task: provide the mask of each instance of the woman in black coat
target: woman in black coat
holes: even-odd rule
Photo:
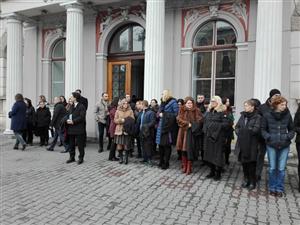
[[[296,138],[296,146],[298,158],[298,169],[299,185],[298,190],[300,193],[300,105],[299,103],[297,111],[295,115],[294,121],[295,131],[297,135]]]
[[[235,131],[238,138],[235,150],[239,160],[242,163],[244,176],[244,181],[241,186],[244,188],[248,188],[250,191],[256,188],[256,164],[259,148],[261,117],[255,109],[256,102],[252,100],[249,100],[244,103],[244,110],[245,111],[241,112],[241,116],[237,124],[236,123]]]
[[[36,112],[36,132],[37,136],[40,136],[40,146],[44,146],[43,145],[47,146],[48,144],[48,131],[51,120],[51,113],[49,109],[44,102],[41,101],[39,104],[39,107]]]
[[[16,102],[14,104],[11,111],[9,113],[9,118],[11,118],[11,131],[12,129],[14,133],[16,138],[16,142],[14,148],[16,151],[18,148],[19,143],[23,144],[22,145],[22,150],[25,150],[26,146],[26,143],[23,138],[22,135],[24,131],[25,129],[26,131],[26,105],[23,98],[22,94],[16,94],[15,99]]]
[[[33,143],[33,133],[35,125],[35,110],[30,99],[26,98],[25,97],[25,102],[27,106],[26,114],[27,128],[25,132],[23,133],[23,137],[27,144],[32,145]]]
[[[203,129],[204,137],[204,159],[207,163],[211,170],[209,174],[205,178],[214,178],[214,180],[221,180],[221,172],[225,162],[224,157],[224,147],[226,140],[226,132],[230,124],[230,121],[225,113],[226,107],[222,103],[222,99],[218,96],[214,96],[211,100],[208,111],[204,119]]]

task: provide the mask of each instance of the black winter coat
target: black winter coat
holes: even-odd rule
[[[54,111],[53,116],[51,121],[50,126],[54,127],[56,129],[60,129],[61,125],[61,122],[64,117],[66,114],[66,110],[63,104],[64,103],[56,103],[54,107]]]
[[[293,122],[292,117],[288,109],[284,110],[286,111],[281,112],[277,112],[273,111],[273,110],[265,114],[262,120],[261,131],[267,145],[276,149],[282,149],[287,147],[291,144],[291,140],[292,140],[295,134],[294,130],[294,126]]]
[[[16,131],[21,131],[26,130],[27,126],[26,115],[26,105],[24,101],[16,101],[13,106],[11,111],[9,113],[9,118],[11,118],[11,130]]]
[[[137,125],[140,131],[139,133],[140,137],[143,141],[148,143],[150,144],[154,144],[155,138],[155,131],[156,119],[156,115],[151,109],[147,109],[145,112],[143,117],[143,121],[141,121],[142,119],[142,113],[144,112],[141,112],[140,116],[139,116],[137,121]],[[142,122],[142,127],[141,125]]]
[[[298,143],[300,143],[300,110],[298,110],[295,115],[294,120],[294,129],[297,135],[296,138],[295,142]]]
[[[259,112],[254,112],[250,113],[242,112],[239,120],[235,128],[235,132],[238,138],[237,137],[237,142],[235,148],[235,152],[238,157],[239,161],[243,163],[252,162],[256,162],[257,160],[258,151],[260,150],[260,135],[261,119],[261,115],[257,113]]]
[[[80,103],[84,106],[87,111],[88,107],[88,99],[82,96],[81,96],[79,100],[79,104]]]
[[[36,112],[36,127],[49,127],[51,120],[51,113],[48,107],[44,107],[44,108],[39,107]]]
[[[70,135],[77,135],[84,134],[85,132],[86,113],[86,109],[84,105],[80,103],[79,102],[75,108],[75,105],[72,105],[70,109],[67,117],[63,117],[66,119],[70,118],[70,115],[72,115],[72,118],[73,124],[67,124],[67,134]]]
[[[211,111],[206,114],[206,115],[204,119],[203,129],[204,135],[204,160],[217,166],[222,167],[224,164],[224,153],[223,155],[224,146],[226,139],[226,132],[230,124],[230,118],[229,120],[224,112]]]
[[[35,126],[36,120],[35,116],[36,117],[35,113],[36,114],[35,110],[33,106],[29,107],[28,106],[26,112],[26,116],[27,124],[28,124],[32,126]]]

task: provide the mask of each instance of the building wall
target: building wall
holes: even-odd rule
[[[4,130],[5,126],[5,121],[7,113],[7,110],[5,106],[6,104],[5,97],[6,99],[6,57],[7,59],[6,50],[6,39],[7,41],[6,32],[6,23],[4,19],[0,19],[0,131]]]

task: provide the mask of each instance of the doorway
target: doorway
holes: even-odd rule
[[[108,72],[107,87],[108,93],[111,98],[117,97],[122,98],[127,94],[131,95],[135,99],[143,99],[144,85],[144,57],[145,35],[145,29],[140,25],[135,23],[131,23],[123,26],[116,30],[117,31],[113,34],[109,44],[108,55]]]
[[[144,83],[144,59],[134,59],[132,60],[112,61],[108,63],[108,77],[107,88],[110,98],[118,97],[120,98],[124,98],[126,94],[133,96],[137,99],[143,99]]]

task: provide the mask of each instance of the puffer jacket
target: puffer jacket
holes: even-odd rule
[[[267,145],[274,148],[279,150],[287,147],[291,144],[291,140],[292,140],[295,134],[294,130],[294,126],[292,117],[288,109],[284,110],[286,111],[280,112],[276,112],[273,110],[270,111],[265,114],[262,120],[262,125],[261,127],[262,135],[265,140]]]

